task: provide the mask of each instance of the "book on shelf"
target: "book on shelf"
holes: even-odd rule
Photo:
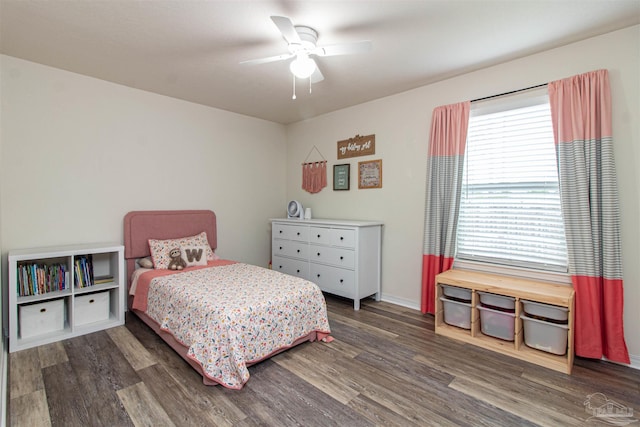
[[[29,296],[40,295],[56,291],[61,291],[67,289],[67,284],[68,278],[66,265],[62,263],[54,264],[40,264],[31,262],[29,263],[21,263],[17,265],[17,276],[18,280],[17,287],[18,296]]]
[[[114,281],[114,280],[113,276],[109,275],[104,275],[106,276],[95,276],[93,282],[93,283],[97,285],[100,284],[110,283]]]
[[[82,255],[75,257],[74,268],[75,286],[78,288],[82,288],[94,285],[92,257],[90,253],[89,255]]]

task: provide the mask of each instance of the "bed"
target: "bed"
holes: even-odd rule
[[[265,268],[218,258],[215,254],[217,243],[217,228],[215,212],[207,210],[182,210],[178,211],[133,211],[124,216],[124,241],[129,293],[129,309],[151,328],[203,377],[203,384],[221,386],[239,390],[249,378],[248,367],[290,348],[308,341],[331,341],[324,297],[319,288],[311,282]],[[180,243],[183,261],[187,260],[191,263],[179,270],[168,270],[167,266],[174,261],[176,241]],[[152,258],[156,268],[144,268],[139,265]],[[203,232],[208,245],[201,245]],[[200,257],[191,257],[197,250]]]

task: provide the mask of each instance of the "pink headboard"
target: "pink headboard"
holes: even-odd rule
[[[214,212],[209,210],[167,210],[165,211],[133,211],[126,214],[124,218],[124,255],[127,266],[127,276],[130,282],[131,275],[135,268],[135,260],[150,255],[148,239],[169,239],[195,235],[203,231],[207,233],[209,244],[215,250],[217,246],[217,239],[216,216]]]

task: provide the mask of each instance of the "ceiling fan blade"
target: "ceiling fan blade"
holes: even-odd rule
[[[283,54],[275,56],[257,59],[242,61],[241,60],[240,64],[262,64],[266,63],[279,61],[288,59],[294,56],[293,54],[287,53],[288,54]]]
[[[310,77],[310,82],[312,83],[316,83],[320,82],[324,80],[324,77],[319,68],[316,65],[316,68],[312,75]]]
[[[301,44],[301,40],[299,35],[296,30],[292,22],[289,18],[285,17],[277,16],[271,16],[272,20],[282,34],[287,43],[292,44]]]
[[[331,45],[322,46],[318,47],[312,51],[312,54],[319,56],[331,56],[351,54],[364,53],[369,52],[372,48],[372,44],[370,40],[357,42]]]

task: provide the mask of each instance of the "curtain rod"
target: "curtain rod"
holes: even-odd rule
[[[543,87],[548,85],[548,83],[542,83],[544,84],[540,84],[533,86],[521,89],[511,91],[498,94],[484,97],[472,100],[469,102],[476,102],[494,98],[512,94],[538,88]]]

